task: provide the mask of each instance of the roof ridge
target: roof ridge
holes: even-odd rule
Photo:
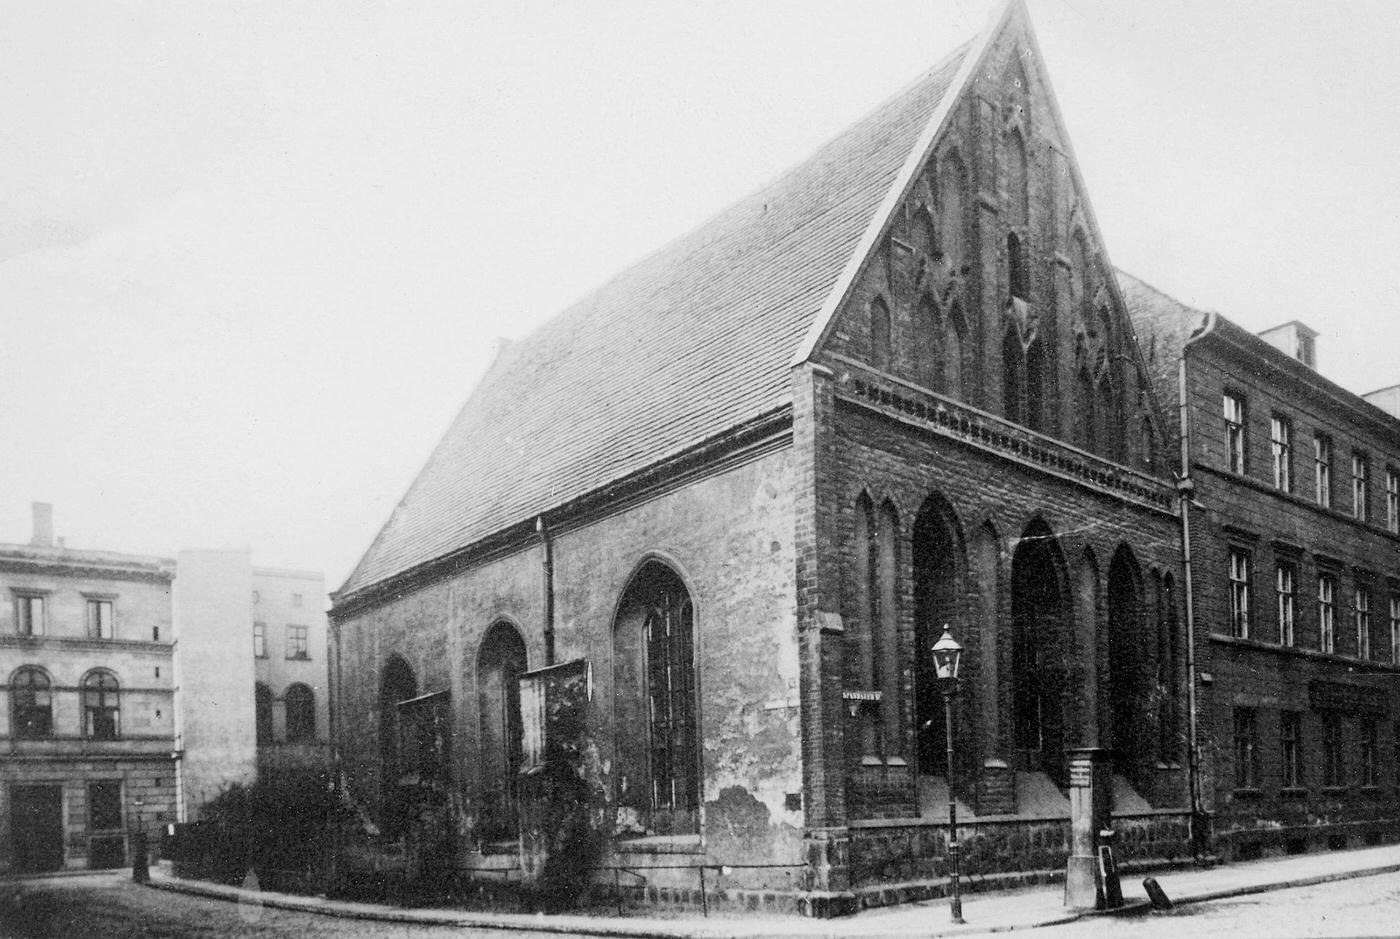
[[[791,397],[788,362],[864,231],[963,63],[971,42],[961,45],[808,154],[745,195],[625,267],[515,340],[482,376],[338,592],[337,602],[629,475],[771,410]]]
[[[817,162],[823,154],[854,134],[882,112],[898,105],[907,96],[928,82],[955,60],[959,61],[976,40],[976,36],[961,43],[931,67],[923,70],[893,94],[888,95],[838,132],[827,138],[806,156],[791,162],[741,197],[730,201],[662,244],[626,263],[609,277],[588,288],[518,338],[509,340],[517,348],[585,305],[590,300],[648,263],[671,252],[692,237],[712,229],[715,224],[738,210],[755,202],[762,196],[793,177],[801,169]]]

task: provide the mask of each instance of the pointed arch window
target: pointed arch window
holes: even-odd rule
[[[1064,771],[1064,718],[1063,695],[1066,687],[1064,649],[1066,630],[1070,627],[1061,573],[1064,567],[1057,540],[1047,525],[1037,519],[1026,530],[1012,555],[1012,616],[1010,661],[1011,671],[1013,741],[1025,769],[1045,771],[1059,783]]]
[[[875,614],[878,590],[873,532],[876,528],[874,506],[868,494],[863,492],[856,502],[853,553],[853,591],[855,602],[853,631],[855,668],[852,677],[859,691],[872,691],[876,689],[876,635]],[[862,757],[873,761],[879,758],[878,719],[875,708],[863,706],[857,709]]]
[[[874,572],[877,580],[875,592],[876,616],[874,653],[875,669],[875,686],[881,693],[881,751],[886,760],[902,755],[901,736],[899,666],[898,651],[899,591],[897,580],[899,568],[896,548],[899,528],[899,516],[893,504],[887,500],[880,507],[875,540]]]
[[[922,384],[929,388],[939,390],[940,354],[942,352],[943,326],[937,305],[929,294],[924,294],[920,298],[916,308],[916,320],[915,327],[917,331],[919,360],[916,366],[916,371]]]
[[[403,658],[396,654],[389,656],[381,671],[379,691],[379,736],[381,797],[380,826],[387,834],[398,835],[406,827],[408,820],[408,803],[399,781],[408,770],[410,761],[403,735],[399,704],[417,698],[418,690],[415,672]],[[268,725],[270,735],[270,702]]]
[[[1025,419],[1027,426],[1035,430],[1045,430],[1044,390],[1048,376],[1049,368],[1047,348],[1043,339],[1038,338],[1025,353]]]
[[[1007,235],[1006,247],[1008,262],[1009,286],[1010,296],[1027,302],[1030,298],[1030,280],[1025,247],[1022,237],[1013,231]]]
[[[644,635],[647,666],[647,691],[650,715],[651,787],[653,809],[661,813],[687,816],[698,810],[698,791],[693,644],[693,604],[679,581],[657,586],[647,601]]]
[[[1087,451],[1093,452],[1097,446],[1094,384],[1089,369],[1085,344],[1081,341],[1076,352],[1076,368],[1073,384],[1073,390],[1075,441]]]
[[[1003,412],[1006,419],[1019,423],[1023,421],[1022,396],[1024,363],[1022,347],[1014,325],[1008,325],[1002,346],[1003,386]]]
[[[482,800],[482,827],[485,838],[499,838],[514,834],[517,827],[516,779],[523,763],[523,726],[520,686],[520,676],[528,669],[525,642],[511,623],[500,621],[491,626],[481,644],[477,659],[477,680],[480,727],[479,759]]]
[[[952,272],[960,272],[963,266],[965,230],[964,205],[964,194],[966,187],[966,170],[958,154],[953,152],[943,159],[938,179],[939,251]]]
[[[10,681],[10,688],[13,735],[21,739],[42,739],[52,735],[52,685],[48,674],[38,667],[26,666],[17,670]]]
[[[1029,223],[1029,173],[1026,143],[1018,128],[1011,132],[1008,142],[1007,163],[1007,192],[1006,215],[1008,224],[1014,227],[1023,228]]]
[[[620,602],[614,636],[614,695],[617,703],[616,774],[619,782],[618,804],[636,810],[646,835],[698,834],[701,793],[694,654],[695,614],[690,594],[678,575],[667,566],[653,560],[636,574]]]
[[[951,307],[943,325],[943,342],[942,357],[943,373],[942,392],[948,396],[960,399],[964,398],[962,361],[965,329],[960,307],[955,302]]]
[[[877,297],[869,304],[869,315],[871,354],[871,364],[877,368],[886,369],[890,367],[892,359],[891,317],[889,308],[883,299]]]
[[[1117,419],[1117,408],[1112,386],[1108,378],[1105,376],[1100,378],[1098,385],[1098,400],[1095,407],[1094,416],[1097,423],[1096,436],[1100,450],[1111,459],[1120,459],[1123,441]]]

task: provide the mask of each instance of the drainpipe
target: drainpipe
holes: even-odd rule
[[[333,653],[332,671],[334,675],[329,675],[328,713],[331,751],[331,768],[332,784],[337,793],[343,796],[347,791],[342,771],[341,726],[340,707],[342,695],[341,640],[340,621],[328,616],[328,626],[331,632]]]
[[[540,538],[543,551],[542,566],[544,623],[543,632],[545,666],[555,665],[555,645],[554,628],[555,624],[554,599],[553,545],[547,525],[542,515],[537,518],[536,530]]]
[[[1186,636],[1187,643],[1188,769],[1191,815],[1191,840],[1194,854],[1198,863],[1204,859],[1206,843],[1200,783],[1200,759],[1198,735],[1197,674],[1190,513],[1193,502],[1194,484],[1191,475],[1190,431],[1187,382],[1187,351],[1184,347],[1179,367],[1180,472],[1177,482],[1181,527]]]

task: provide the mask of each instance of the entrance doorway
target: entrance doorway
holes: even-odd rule
[[[62,787],[58,785],[18,785],[11,788],[12,819],[11,826],[15,848],[15,867],[18,872],[35,873],[59,870],[63,865]]]

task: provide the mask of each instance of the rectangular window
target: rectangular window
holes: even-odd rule
[[[1369,464],[1366,456],[1358,451],[1354,451],[1352,457],[1352,513],[1354,518],[1364,521],[1369,519],[1368,491],[1369,487]]]
[[[1387,529],[1392,533],[1400,533],[1400,473],[1393,467],[1386,467],[1386,519]]]
[[[1330,653],[1335,651],[1335,596],[1336,584],[1334,576],[1327,574],[1319,575],[1318,587],[1319,649],[1323,652]]]
[[[1245,406],[1243,397],[1228,392],[1223,395],[1223,409],[1225,424],[1227,451],[1227,469],[1233,473],[1244,474],[1246,466]]]
[[[1301,741],[1301,713],[1292,711],[1284,711],[1280,713],[1281,729],[1281,783],[1284,788],[1303,788],[1303,781]]]
[[[1389,613],[1391,660],[1392,664],[1400,664],[1400,594],[1391,594],[1389,601]]]
[[[1251,561],[1249,551],[1231,547],[1229,557],[1229,589],[1231,628],[1231,634],[1238,638],[1249,638],[1249,615],[1250,573]]]
[[[299,593],[293,593],[291,600],[293,606],[301,606],[303,602],[303,595]]]
[[[1358,658],[1367,659],[1371,657],[1370,629],[1371,625],[1371,592],[1369,588],[1362,586],[1357,586],[1354,599],[1354,616],[1356,636],[1356,654]]]
[[[1323,713],[1321,717],[1322,733],[1323,785],[1329,787],[1340,787],[1345,785],[1345,776],[1342,752],[1342,732],[1340,715],[1332,713]]]
[[[88,801],[88,829],[95,831],[122,829],[121,780],[106,780],[90,782],[87,787]]]
[[[86,604],[87,614],[87,634],[89,638],[112,639],[114,635],[113,624],[113,601],[105,599],[88,599]]]
[[[1258,789],[1259,774],[1258,759],[1258,732],[1256,711],[1252,708],[1235,708],[1234,720],[1235,788],[1240,789]]]
[[[18,634],[24,636],[36,636],[43,635],[45,631],[44,596],[36,594],[15,594],[16,624]]]
[[[1366,719],[1361,722],[1360,729],[1360,746],[1359,750],[1360,766],[1360,784],[1365,787],[1374,787],[1379,784],[1378,773],[1378,722],[1374,719]]]
[[[1276,570],[1276,589],[1278,632],[1278,640],[1281,645],[1290,646],[1294,644],[1295,600],[1295,571],[1291,564],[1279,563]]]
[[[1291,464],[1292,458],[1292,426],[1287,418],[1276,415],[1271,418],[1271,444],[1273,479],[1275,487],[1284,492],[1292,492]]]
[[[285,658],[291,660],[310,660],[308,642],[308,627],[303,625],[287,625]]]
[[[1314,437],[1315,475],[1315,500],[1317,505],[1326,508],[1330,508],[1332,503],[1331,494],[1331,480],[1332,446],[1330,438],[1324,435],[1319,434]]]
[[[255,658],[263,658],[267,657],[266,639],[266,624],[262,622],[255,622],[253,625],[253,646]]]

